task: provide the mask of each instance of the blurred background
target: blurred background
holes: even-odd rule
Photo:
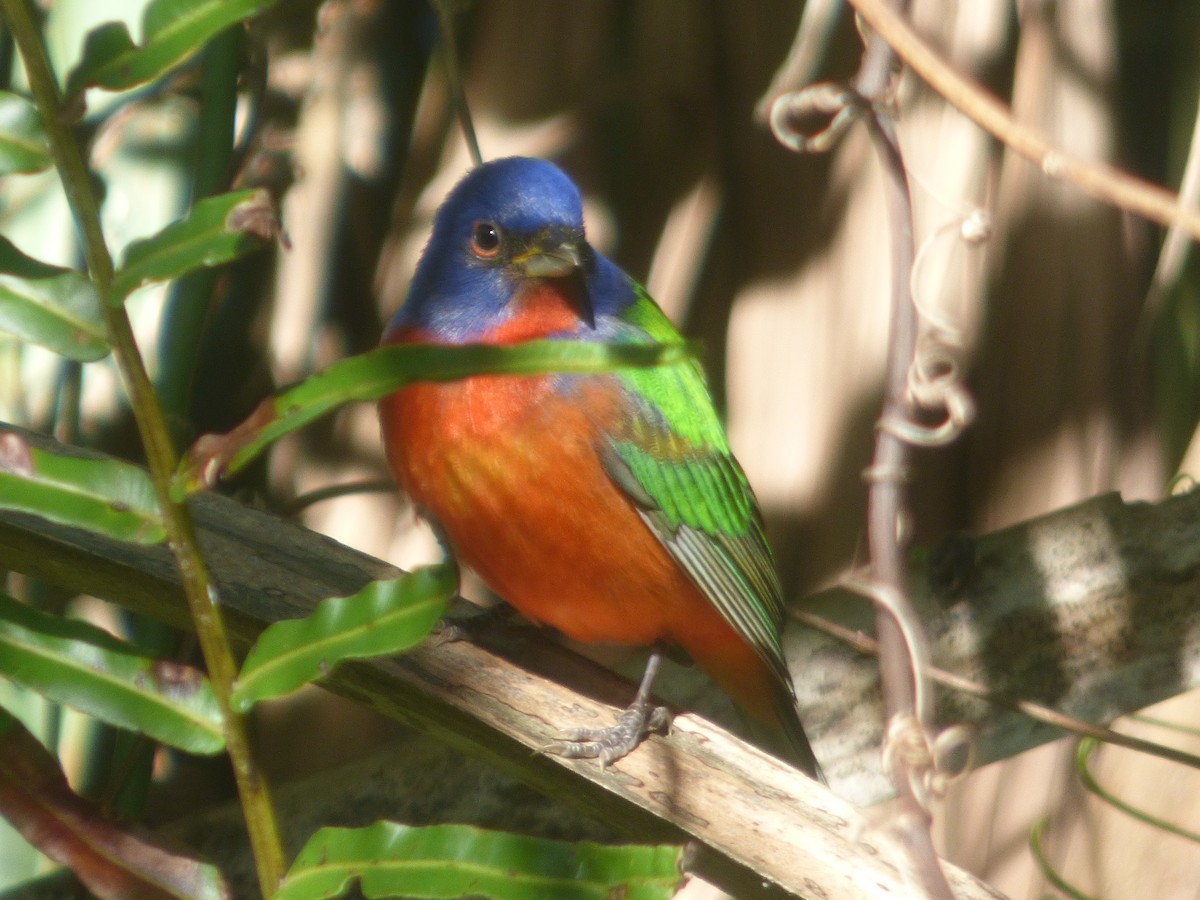
[[[465,87],[485,158],[532,154],[556,160],[584,190],[590,240],[642,281],[688,335],[699,340],[735,449],[761,499],[789,599],[833,583],[864,558],[864,468],[871,455],[887,343],[889,239],[877,164],[860,128],[825,156],[798,156],[779,146],[754,113],[795,38],[803,4],[797,1],[627,0],[454,2]],[[179,216],[192,198],[237,184],[267,184],[277,193],[290,246],[131,300],[139,337],[184,446],[201,433],[231,429],[270,391],[373,344],[400,302],[439,201],[471,164],[453,109],[433,11],[418,0],[288,0],[172,79],[132,98],[89,93],[92,162],[105,179],[105,222],[115,249]],[[914,293],[926,319],[942,323],[977,404],[977,419],[960,441],[921,455],[911,487],[913,541],[924,546],[957,529],[983,534],[1111,489],[1135,500],[1162,498],[1176,472],[1197,472],[1191,446],[1200,407],[1200,274],[1187,254],[1159,263],[1163,232],[1050,179],[987,137],[912,76],[902,77],[894,96],[917,215]],[[913,0],[915,25],[954,65],[1011,104],[1017,117],[1064,147],[1176,189],[1196,124],[1200,6],[1186,0]],[[1027,846],[1034,821],[1049,815],[1043,846],[1053,867],[1077,889],[1102,897],[1194,897],[1200,877],[1196,842],[1138,821],[1084,793],[1073,768],[1074,743],[1063,741],[981,770],[956,787],[937,815],[943,852],[1017,898],[1054,893]],[[278,446],[266,464],[229,487],[241,497],[403,567],[433,558],[437,548],[395,491],[355,494],[306,506],[296,498],[329,485],[385,479],[373,407],[345,410]],[[136,436],[109,363],[75,365],[0,336],[0,418],[137,459]],[[314,689],[259,721],[278,779],[304,774],[391,740],[395,728]],[[0,184],[0,230],[23,250],[48,261],[78,265],[79,252],[53,172]],[[1186,828],[1200,831],[1197,773],[1107,750],[1095,767],[1112,791]],[[93,24],[121,17],[137,32],[141,0],[59,0],[47,5],[53,57],[65,72]],[[845,9],[824,32],[812,79],[845,79],[857,69],[862,40]],[[245,149],[213,164],[211,98],[240,97],[231,122]],[[1183,696],[1153,714],[1181,726],[1198,721],[1198,700]],[[973,214],[990,222],[989,241],[964,241],[961,226]],[[241,76],[220,88],[218,53],[234,54]],[[1156,740],[1200,744],[1156,725],[1139,724]],[[19,85],[10,42],[4,41],[0,69]],[[62,713],[60,747],[80,724]],[[0,869],[34,864],[17,850]],[[294,740],[298,730],[338,741]]]

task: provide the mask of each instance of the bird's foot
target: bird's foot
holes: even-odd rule
[[[464,600],[463,606],[474,610],[466,612],[456,612],[441,619],[436,623],[426,643],[427,647],[436,647],[449,643],[473,640],[499,626],[510,624],[516,616],[515,610],[506,603],[498,603],[481,610]]]
[[[651,733],[666,734],[669,730],[672,715],[666,706],[655,706],[643,702],[634,704],[623,712],[616,725],[601,729],[579,728],[569,730],[563,733],[561,738],[544,747],[545,752],[571,759],[598,759],[602,769],[629,754]]]

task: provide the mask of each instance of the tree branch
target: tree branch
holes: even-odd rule
[[[927,628],[934,665],[1006,699],[1002,708],[953,689],[939,693],[938,724],[968,724],[976,733],[976,759],[980,764],[1002,759],[1063,736],[1061,725],[1035,719],[1013,706],[1028,700],[1066,716],[1099,725],[1200,685],[1200,491],[1154,503],[1125,503],[1114,492],[978,538],[955,534],[909,567],[910,599]],[[860,805],[876,802],[889,792],[877,758],[882,735],[879,679],[874,661],[831,636],[796,628],[785,636],[803,715],[831,782],[841,795]],[[871,605],[840,588],[809,599],[803,608],[852,630],[871,630]]]
[[[1015,119],[1005,105],[958,72],[919,36],[907,21],[884,0],[849,0],[857,13],[892,46],[897,56],[949,103],[1008,147],[1036,164],[1047,177],[1066,180],[1093,197],[1167,226],[1185,229],[1195,240],[1200,240],[1200,211],[1182,206],[1178,197],[1162,187],[1132,176],[1108,164],[1081,158],[1054,144],[1039,132]]]
[[[401,658],[344,665],[333,672],[324,685],[499,767],[539,790],[641,840],[691,841],[695,848],[693,871],[740,897],[817,896],[847,898],[905,893],[903,876],[886,863],[862,814],[820,786],[696,716],[681,715],[670,738],[656,738],[604,772],[591,761],[564,760],[538,752],[566,724],[610,721],[633,690],[627,682],[525,628],[517,630],[520,667],[485,648],[465,641],[422,648]],[[212,494],[191,500],[203,548],[221,592],[231,636],[246,643],[270,621],[307,614],[322,597],[349,594],[371,579],[395,576],[395,568],[308,531]],[[19,514],[0,513],[0,565],[104,598],[178,626],[191,627],[177,573],[167,548],[123,544]],[[960,898],[995,897],[995,893],[967,874],[947,867]],[[590,696],[574,693],[562,684],[585,685]],[[26,434],[32,442],[52,447],[48,439]]]

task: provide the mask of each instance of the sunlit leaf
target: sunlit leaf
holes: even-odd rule
[[[120,727],[143,732],[156,740],[196,754],[216,753],[225,747],[220,716],[211,685],[196,668],[149,658],[130,645],[85,622],[69,620],[41,612],[0,593],[0,675],[66,705]]]
[[[53,453],[34,447],[15,431],[0,431],[0,508],[33,514],[61,524],[87,529],[121,541],[149,544],[161,542],[165,534],[154,491],[147,472],[137,467],[114,459],[97,459]]]
[[[224,264],[263,247],[274,233],[275,219],[269,195],[263,189],[250,189],[203,199],[196,203],[184,219],[171,224],[151,237],[131,244],[115,277],[113,288],[113,302],[119,302],[138,288],[150,283],[175,279],[196,270]]]
[[[0,175],[37,172],[49,167],[52,162],[48,144],[36,106],[25,97],[0,89]]]
[[[97,296],[89,280],[79,272],[45,264],[26,255],[0,235],[0,329],[26,341],[36,343],[69,358],[83,362],[98,360],[109,352]]]
[[[52,859],[70,867],[95,896],[109,900],[192,898],[199,900],[220,900],[230,895],[215,867],[162,850],[116,824],[97,804],[73,794],[55,758],[12,716],[0,709],[0,813],[31,843]]]
[[[260,700],[280,696],[328,673],[341,660],[400,653],[423,641],[457,590],[458,575],[453,565],[423,567],[393,580],[374,581],[353,596],[324,599],[309,617],[274,623],[263,632],[250,652],[237,681],[232,700],[235,710],[244,711]]]
[[[668,900],[679,888],[682,848],[674,846],[607,846],[590,842],[570,843],[457,825],[414,827],[388,822],[379,822],[362,829],[322,828],[301,851],[274,900],[318,900],[340,896],[355,878],[360,879],[361,891],[367,898],[393,897],[436,898],[480,897],[512,900]]]
[[[116,90],[124,90],[152,81],[198,52],[213,37],[224,29],[272,5],[276,0],[152,0],[145,9],[142,21],[143,44],[135,44],[125,24],[118,22],[105,23],[92,30],[87,36],[81,61],[67,78],[67,91],[69,95],[93,86]]]
[[[689,344],[618,344],[544,340],[508,346],[478,344],[457,346],[411,344],[386,346],[346,359],[263,402],[241,425],[225,435],[205,435],[188,452],[175,479],[175,491],[181,495],[216,483],[220,478],[237,473],[252,461],[272,442],[350,401],[374,401],[414,381],[448,381],[476,374],[536,374],[548,372],[595,373],[626,367],[641,367],[678,363],[695,356]]]

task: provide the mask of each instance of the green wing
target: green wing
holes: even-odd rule
[[[741,468],[732,455],[698,362],[650,369],[629,370],[619,376],[630,399],[630,413],[603,450],[607,472],[637,503],[642,517],[675,560],[686,570],[732,627],[754,647],[791,693],[791,685],[779,638],[785,615],[781,589],[752,490]],[[631,328],[631,339],[676,341],[680,338],[667,318],[639,285],[638,299],[621,317]]]

